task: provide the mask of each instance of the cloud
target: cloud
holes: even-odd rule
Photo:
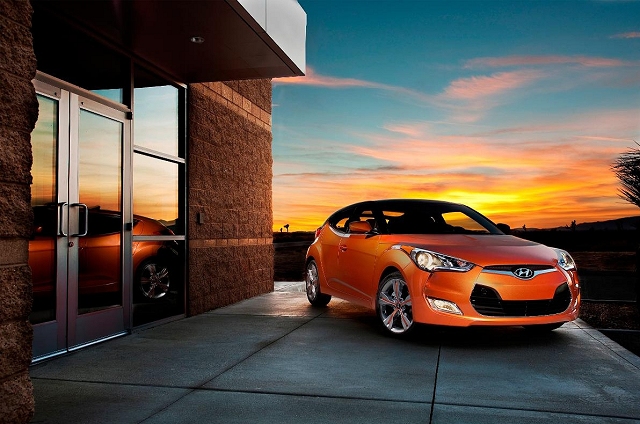
[[[406,101],[409,99],[422,104],[432,103],[434,101],[433,96],[428,95],[418,91],[409,89],[402,87],[358,79],[352,78],[345,78],[335,77],[318,74],[311,67],[307,66],[306,70],[307,72],[306,76],[299,77],[277,78],[271,80],[276,85],[294,85],[316,87],[331,89],[345,89],[356,88],[373,89],[385,91],[395,95]]]
[[[624,66],[629,64],[621,60],[600,57],[578,56],[569,56],[547,55],[539,56],[515,55],[517,56],[495,57],[484,57],[472,59],[466,62],[464,68],[491,67],[529,66],[540,65],[577,64],[587,67],[615,67]]]
[[[640,32],[636,31],[632,32],[621,33],[610,36],[610,38],[619,39],[629,39],[640,38]]]
[[[297,77],[279,78],[275,78],[271,81],[276,84],[289,85],[303,85],[330,88],[344,88],[357,87],[366,88],[389,89],[394,88],[385,85],[358,79],[348,78],[341,78],[321,75],[316,73],[311,67],[307,66],[305,76]]]
[[[488,76],[477,76],[455,80],[445,89],[441,97],[453,100],[481,100],[491,97],[495,97],[529,84],[541,78],[543,74],[537,71],[525,70],[521,71],[496,73]]]
[[[433,97],[432,104],[450,113],[449,119],[458,123],[471,124],[478,122],[483,118],[494,108],[510,101],[516,96],[523,93],[523,88],[528,87],[547,76],[545,72],[538,70],[521,70],[517,71],[503,72],[457,79],[453,81],[439,94]]]

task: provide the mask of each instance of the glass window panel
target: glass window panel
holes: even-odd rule
[[[133,215],[154,219],[164,225],[176,234],[184,235],[184,225],[180,224],[179,191],[179,174],[181,166],[177,164],[135,153],[133,168]],[[134,230],[134,235],[148,235],[145,229],[145,233],[137,234]]]
[[[123,90],[121,89],[100,89],[96,90],[91,90],[95,93],[102,96],[107,98],[115,102],[122,103],[123,103]]]
[[[57,210],[56,176],[58,121],[58,101],[38,95],[39,115],[36,125],[32,133],[32,145],[33,157],[32,174],[33,178],[31,187],[32,195],[31,201],[34,214],[33,234],[29,243],[29,264],[32,271],[33,293],[33,305],[30,319],[32,324],[36,324],[54,320],[56,313],[56,262]]]
[[[31,190],[32,196],[31,202],[33,206],[45,205],[51,202],[56,202],[56,195],[55,191],[56,181],[56,160],[58,125],[58,101],[39,95],[37,97],[39,105],[39,114],[37,122],[32,134],[32,143],[33,157],[32,176],[33,178]]]
[[[122,123],[85,110],[80,110],[80,146],[78,178],[79,182],[80,202],[85,204],[92,208],[96,208],[117,211],[121,211],[121,157]]]
[[[121,254],[122,232],[121,185],[123,124],[119,122],[86,110],[80,110],[79,125],[78,182],[80,203],[86,204],[89,208],[87,228],[80,224],[80,232],[87,231],[87,235],[78,239],[79,247],[78,292],[78,313],[83,314],[122,304]],[[75,213],[81,212],[81,208],[74,208]]]
[[[135,88],[134,93],[135,114],[134,137],[134,144],[166,154],[177,157],[179,153],[178,116],[178,89],[172,86],[166,85],[140,88]]]
[[[133,307],[133,325],[138,326],[168,317],[184,314],[184,287],[185,241],[142,241],[134,243],[134,249],[133,264],[134,268]]]

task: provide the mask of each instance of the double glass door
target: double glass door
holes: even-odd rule
[[[126,222],[131,213],[130,187],[123,187],[123,181],[130,180],[123,174],[130,166],[131,157],[122,152],[130,152],[130,124],[126,111],[96,97],[67,90],[39,81],[35,81],[39,107],[39,118],[32,135],[33,157],[32,207],[34,214],[34,225],[29,247],[33,286],[33,311],[30,318],[34,328],[33,355],[35,359],[77,348],[93,342],[124,333],[130,319],[130,279],[122,276],[131,275],[131,223]]]

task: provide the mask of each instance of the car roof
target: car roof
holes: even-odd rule
[[[371,206],[375,205],[378,208],[393,207],[399,204],[409,205],[414,204],[412,205],[449,206],[454,206],[464,208],[469,208],[462,204],[438,200],[422,199],[379,199],[377,200],[371,200],[359,202],[345,206],[334,212],[329,216],[328,220],[335,216],[344,212],[350,209],[354,209],[361,206]]]
[[[384,207],[386,205],[390,205],[399,203],[410,204],[441,205],[446,205],[465,206],[458,203],[438,200],[422,199],[380,199],[378,200],[373,200],[360,202],[347,206],[347,208],[362,205],[374,204],[380,207]]]

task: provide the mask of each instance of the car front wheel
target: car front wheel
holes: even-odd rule
[[[315,261],[312,260],[307,264],[305,278],[305,285],[308,301],[314,306],[326,306],[331,299],[332,296],[321,293],[319,280],[318,269]]]
[[[378,291],[376,309],[379,320],[384,330],[389,334],[397,336],[408,334],[414,327],[412,311],[412,301],[408,287],[401,273],[395,272],[385,277],[381,282]]]

